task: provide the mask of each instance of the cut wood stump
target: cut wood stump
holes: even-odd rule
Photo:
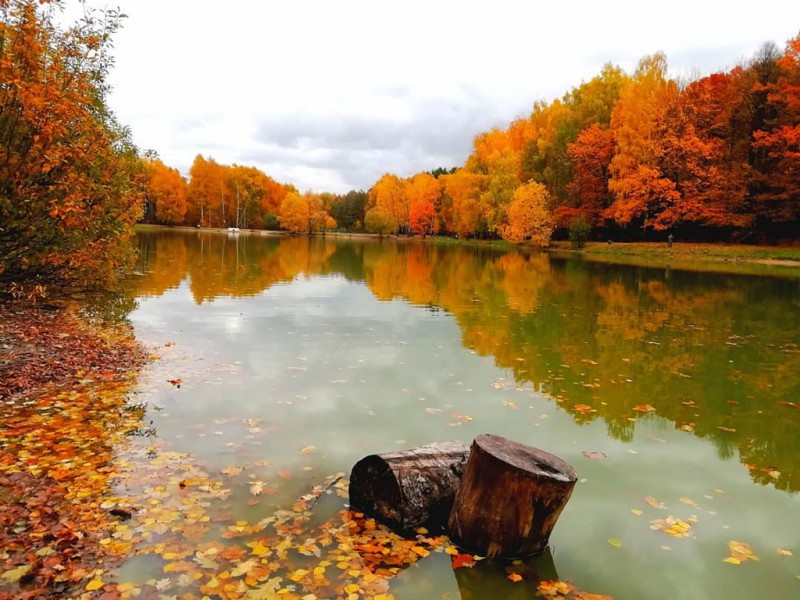
[[[495,435],[484,434],[475,438],[459,490],[456,496],[448,524],[449,534],[454,543],[472,553],[490,557],[517,558],[538,554],[545,549],[557,519],[570,497],[577,479],[574,469],[563,460],[547,452]]]
[[[407,533],[424,526],[431,531],[444,531],[470,450],[466,445],[455,442],[441,442],[426,445],[413,449],[367,456],[356,463],[351,472],[349,490],[351,507],[358,509],[400,532]]]

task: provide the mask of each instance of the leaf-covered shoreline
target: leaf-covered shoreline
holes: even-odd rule
[[[79,315],[77,307],[39,307],[14,303],[0,303],[0,501],[0,598],[57,598],[82,594],[100,569],[105,570],[115,562],[115,547],[101,544],[118,523],[120,511],[110,512],[117,503],[108,496],[114,471],[115,445],[125,437],[138,432],[143,412],[127,404],[128,392],[147,356],[127,325],[93,323]]]

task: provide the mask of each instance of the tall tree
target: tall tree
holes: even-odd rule
[[[548,199],[548,192],[543,185],[536,182],[530,182],[517,188],[507,211],[507,223],[502,227],[501,232],[504,239],[514,242],[529,240],[538,245],[545,246],[549,244],[553,229],[552,219],[547,207]]]
[[[176,169],[168,167],[159,159],[147,161],[147,174],[146,195],[148,204],[154,207],[154,217],[157,222],[167,224],[177,224],[183,222],[186,214],[187,206],[187,184],[185,180]]]
[[[754,132],[754,147],[763,157],[758,190],[755,198],[757,205],[757,214],[775,224],[800,221],[800,36],[789,41],[783,56],[777,60],[778,72],[777,79],[764,85],[767,91],[768,114],[763,127]]]
[[[377,208],[388,220],[394,232],[407,229],[409,222],[409,206],[404,181],[394,174],[387,173],[380,178],[369,192],[369,208]]]
[[[628,225],[635,222],[646,228],[661,229],[664,225],[655,219],[664,208],[678,201],[679,195],[674,182],[665,176],[660,167],[659,158],[662,151],[660,144],[667,110],[677,96],[676,83],[666,78],[666,60],[663,54],[656,54],[644,58],[640,61],[633,79],[625,84],[612,114],[611,125],[615,136],[616,152],[610,164],[609,190],[614,194],[614,203],[603,214],[622,225]]]
[[[126,129],[119,125],[105,102],[108,89],[106,78],[112,66],[111,41],[122,19],[118,11],[89,12],[80,22],[65,30],[60,28],[47,0],[3,0],[0,4],[0,228],[0,279],[36,275],[52,277],[80,270],[83,275],[109,273],[125,256],[125,239],[141,213],[144,169]]]

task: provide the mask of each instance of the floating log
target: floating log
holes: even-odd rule
[[[538,554],[545,549],[557,519],[570,497],[577,479],[574,469],[560,458],[538,449],[495,435],[484,434],[475,438],[448,523],[449,535],[454,543],[472,553],[490,557],[517,558]]]
[[[433,532],[444,531],[470,450],[466,445],[455,442],[441,442],[426,445],[413,449],[367,456],[354,465],[351,473],[349,489],[351,506],[377,519],[400,532],[407,533],[423,526]]]

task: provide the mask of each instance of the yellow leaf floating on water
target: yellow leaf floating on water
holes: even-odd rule
[[[730,556],[723,561],[732,564],[739,564],[748,560],[760,561],[759,559],[754,553],[750,545],[745,542],[742,542],[733,540],[728,543],[730,554]]]
[[[697,502],[690,498],[686,497],[681,497],[678,501],[688,505],[696,507],[698,506]]]
[[[615,538],[610,538],[612,539],[608,539],[608,543],[612,546],[616,548],[619,548],[623,546],[623,541],[619,539]]]
[[[98,579],[94,579],[88,583],[85,589],[88,591],[93,591],[97,590],[101,588],[105,585],[103,581]]]
[[[672,516],[670,516],[664,519],[658,519],[651,521],[650,528],[654,530],[658,530],[668,535],[675,537],[687,537],[691,534],[692,522],[697,520],[689,518],[685,521]]]
[[[777,548],[777,553],[782,556],[793,556],[793,554],[792,550],[780,547]]]
[[[506,577],[510,580],[515,583],[523,580],[523,577],[517,573],[513,572]]]
[[[429,551],[424,548],[420,546],[415,546],[411,548],[412,551],[417,554],[421,557],[427,557],[430,553]]]
[[[635,515],[638,516],[639,516],[643,514],[643,511],[639,509],[630,509],[630,512]]]

